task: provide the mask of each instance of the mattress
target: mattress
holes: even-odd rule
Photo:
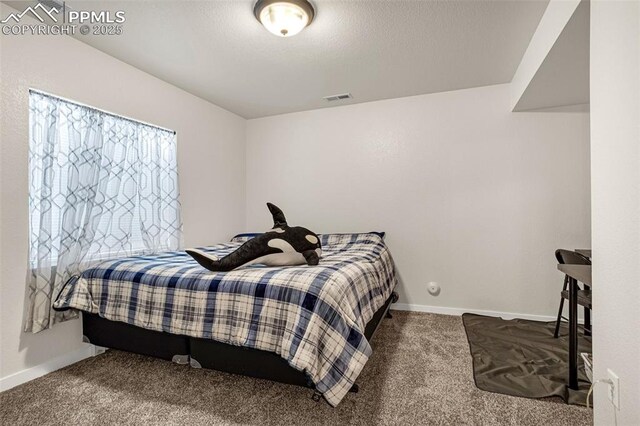
[[[371,347],[364,336],[365,326],[390,296],[397,283],[392,257],[381,235],[377,233],[320,235],[323,251],[322,257],[318,266],[274,267],[254,265],[227,272],[211,272],[201,267],[185,252],[168,252],[146,256],[136,256],[102,262],[68,281],[53,305],[56,310],[75,309],[99,315],[108,320],[125,322],[146,329],[215,340],[220,342],[274,352],[287,360],[290,365],[306,374],[331,405],[336,406],[351,388],[371,354]],[[250,236],[234,238],[231,242],[199,249],[221,257],[236,249]]]

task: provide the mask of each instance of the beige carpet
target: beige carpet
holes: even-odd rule
[[[360,393],[348,395],[337,408],[311,400],[312,390],[205,370],[197,370],[151,358],[114,351],[81,362],[0,394],[0,425],[116,424],[160,424],[211,425],[234,424],[265,425],[375,425],[451,425],[569,425],[592,424],[592,411],[586,408],[567,405],[559,399],[537,400],[512,397],[481,391],[474,386],[468,345],[460,318],[429,314],[394,312],[394,319],[385,319],[373,341],[374,353],[359,379]]]

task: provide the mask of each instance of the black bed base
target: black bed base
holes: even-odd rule
[[[129,324],[107,320],[96,315],[82,312],[84,341],[98,346],[131,352],[172,361],[181,364],[188,364],[195,368],[205,368],[311,388],[315,387],[305,373],[291,367],[286,360],[274,353],[251,348],[232,345],[210,340],[143,329]],[[367,324],[364,336],[370,341],[382,320],[388,313],[391,304],[398,300],[398,294],[394,292]],[[357,392],[359,388],[355,384],[351,391]]]

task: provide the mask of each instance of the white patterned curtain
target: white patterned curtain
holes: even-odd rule
[[[30,91],[29,209],[30,215],[29,292],[29,307],[24,331],[37,332],[49,328],[55,323],[78,316],[75,312],[54,312],[51,307],[65,282],[91,264],[108,258],[178,249],[182,242],[176,149],[176,136],[174,132],[131,120],[35,91]]]

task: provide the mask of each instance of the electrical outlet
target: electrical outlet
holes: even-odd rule
[[[620,409],[619,394],[620,391],[619,386],[619,377],[611,370],[607,368],[608,377],[611,382],[608,389],[608,397],[611,402],[618,410]]]

